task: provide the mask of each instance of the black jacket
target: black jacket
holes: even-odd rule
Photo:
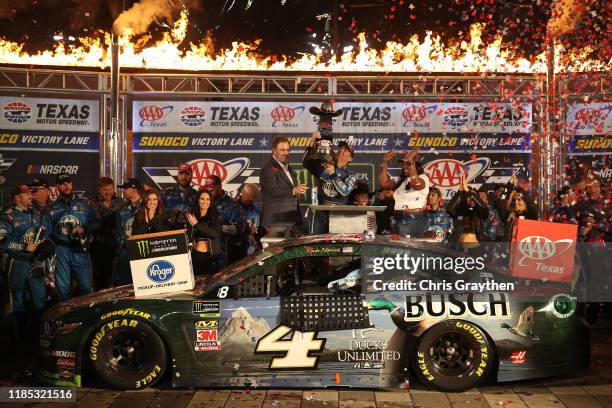
[[[221,252],[221,248],[220,237],[222,233],[222,226],[220,218],[216,212],[212,213],[210,210],[204,217],[198,217],[198,223],[192,227],[189,228],[189,232],[192,239],[194,241],[205,239],[209,240],[210,244],[210,255],[219,255]]]
[[[488,207],[480,198],[476,191],[458,191],[452,198],[446,207],[446,211],[453,219],[453,230],[449,242],[452,247],[457,245],[467,223],[471,224],[472,228],[479,242],[484,242],[488,241],[486,235],[485,226],[489,213]],[[467,198],[471,198],[475,201],[475,206],[471,208],[467,207]]]
[[[140,211],[134,218],[132,229],[132,235],[137,235],[144,234],[167,231],[171,230],[170,224],[168,220],[169,216],[167,212],[164,212],[157,215],[148,223],[145,219],[144,211]]]
[[[292,176],[292,181],[288,178],[285,172],[277,161],[273,157],[261,167],[260,178],[263,205],[262,212],[263,212],[262,223],[263,227],[274,226],[287,226],[300,225],[302,222],[302,217],[298,202],[298,197],[293,194],[294,186],[298,185],[294,175],[290,166],[289,171]]]
[[[510,242],[512,235],[513,219],[510,219],[511,211],[506,208],[504,200],[508,198],[513,190],[516,191],[522,195],[527,208],[526,212],[519,215],[526,219],[533,220],[538,220],[538,214],[537,209],[534,204],[529,195],[525,190],[518,186],[514,186],[510,182],[506,186],[501,198],[497,199],[494,204],[495,208],[498,213],[500,220],[504,225],[504,237],[502,242]]]

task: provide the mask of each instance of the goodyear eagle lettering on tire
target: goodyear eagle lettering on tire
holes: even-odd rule
[[[97,360],[98,347],[100,343],[105,336],[111,329],[123,326],[132,327],[138,326],[139,322],[136,320],[121,319],[123,320],[115,320],[104,324],[94,336],[91,342],[89,350],[91,360]]]
[[[416,372],[425,384],[437,389],[451,391],[462,391],[475,387],[486,378],[491,370],[492,348],[485,331],[472,323],[461,320],[447,320],[431,327],[421,336],[417,345],[414,357],[414,364]]]

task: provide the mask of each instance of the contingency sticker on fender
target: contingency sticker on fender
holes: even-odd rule
[[[107,334],[107,333],[113,329],[124,326],[129,327],[137,327],[139,323],[138,320],[118,319],[106,323],[102,326],[92,339],[89,350],[91,360],[97,360],[97,354],[99,345],[102,340]]]
[[[192,307],[192,313],[201,317],[220,317],[220,302],[202,301],[194,301]]]
[[[194,324],[196,336],[196,339],[194,343],[194,351],[202,351],[221,350],[221,343],[219,337],[219,322],[216,320],[204,320],[200,321],[196,321]]]

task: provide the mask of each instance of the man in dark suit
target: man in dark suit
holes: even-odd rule
[[[296,235],[295,226],[301,224],[302,217],[298,202],[298,194],[304,194],[308,187],[304,184],[298,185],[289,163],[290,145],[288,140],[283,137],[276,137],[272,145],[272,157],[261,169],[260,177],[263,205],[263,226],[267,228],[269,237],[290,237]]]

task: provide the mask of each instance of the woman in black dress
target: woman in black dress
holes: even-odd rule
[[[186,214],[190,227],[190,232],[193,244],[192,259],[194,274],[199,275],[214,273],[216,270],[215,263],[216,257],[221,253],[220,238],[222,231],[222,227],[219,215],[216,209],[212,204],[212,197],[209,191],[203,190],[199,192],[191,212]]]
[[[142,198],[141,210],[137,214],[134,219],[132,230],[133,235],[167,231],[171,229],[168,221],[168,215],[163,206],[163,202],[158,192],[154,190],[147,190],[144,194]]]

